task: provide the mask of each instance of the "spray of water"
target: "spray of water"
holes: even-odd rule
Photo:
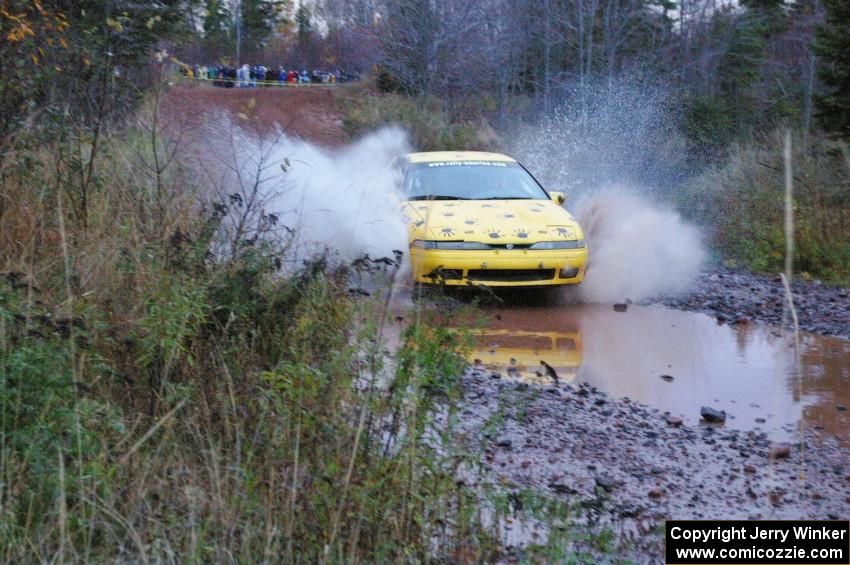
[[[676,212],[649,203],[625,187],[613,185],[581,199],[576,208],[576,216],[584,229],[589,248],[589,263],[585,281],[579,288],[579,295],[584,301],[607,303],[621,301],[627,298],[638,301],[656,296],[685,291],[699,270],[705,256],[699,232],[695,227],[685,223]]]
[[[406,229],[398,213],[397,174],[390,165],[393,158],[410,150],[406,134],[399,128],[380,129],[341,149],[327,149],[280,132],[260,134],[249,131],[225,117],[214,123],[204,166],[215,170],[218,192],[228,198],[233,194],[240,194],[239,203],[242,207],[256,192],[259,210],[247,222],[253,226],[261,225],[263,218],[274,217],[276,225],[291,235],[289,259],[296,264],[317,254],[329,251],[346,261],[365,254],[373,258],[394,257],[394,251],[407,249]]]
[[[699,232],[668,207],[658,204],[671,195],[686,169],[680,156],[685,154],[682,137],[677,131],[665,90],[630,80],[624,80],[611,85],[598,86],[571,93],[554,113],[533,127],[524,128],[512,137],[516,140],[511,149],[548,188],[568,192],[568,202],[585,231],[589,249],[589,267],[584,281],[577,290],[583,301],[609,303],[630,298],[636,301],[685,290],[696,276],[706,255]]]
[[[389,166],[393,158],[408,151],[407,138],[401,129],[387,128],[375,132],[340,150],[327,151],[307,142],[285,139],[276,149],[273,157],[280,160],[289,159],[290,168],[286,177],[289,185],[273,204],[283,215],[283,221],[289,221],[300,236],[308,252],[319,246],[331,247],[347,257],[365,253],[373,257],[392,257],[394,250],[405,250],[407,246],[407,232],[398,212],[397,173]]]

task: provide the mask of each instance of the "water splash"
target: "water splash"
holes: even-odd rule
[[[264,219],[273,216],[276,225],[288,234],[289,260],[298,263],[319,253],[331,252],[344,261],[366,254],[373,258],[394,257],[394,250],[407,250],[407,233],[398,211],[398,173],[391,168],[392,159],[410,150],[406,134],[399,128],[382,128],[340,149],[328,149],[301,139],[290,137],[281,132],[258,134],[225,117],[212,123],[208,149],[203,160],[203,167],[214,171],[217,196],[232,202],[234,194],[242,207],[253,198],[257,209],[246,222],[252,230],[261,225]],[[229,230],[235,229],[231,220]]]
[[[589,265],[585,280],[578,289],[579,298],[588,302],[614,302],[630,298],[636,301],[685,290],[698,273],[706,256],[699,230],[683,221],[671,208],[658,203],[671,194],[686,171],[683,137],[678,133],[665,88],[625,79],[610,85],[589,87],[586,91],[576,91],[550,116],[518,132],[511,150],[547,188],[567,192],[567,207],[572,208],[586,233],[589,249]]]
[[[576,216],[584,230],[589,249],[589,261],[585,279],[578,289],[579,296],[584,302],[609,303],[630,299],[636,301],[686,290],[693,281],[705,259],[705,253],[699,231],[682,220],[678,213],[649,203],[621,186],[612,186],[581,199],[576,207]]]

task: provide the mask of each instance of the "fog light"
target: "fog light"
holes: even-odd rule
[[[579,273],[579,268],[565,267],[560,269],[560,278],[567,279],[575,278]]]

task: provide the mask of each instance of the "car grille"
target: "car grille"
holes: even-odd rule
[[[551,280],[555,277],[555,269],[473,269],[468,271],[467,276],[469,280],[501,282],[525,282]]]
[[[529,249],[533,244],[500,244],[484,243],[491,249],[497,249],[518,250]]]

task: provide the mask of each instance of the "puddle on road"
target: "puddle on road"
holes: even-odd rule
[[[475,332],[477,345],[469,360],[479,359],[486,367],[505,376],[549,385],[540,363],[541,359],[555,369],[561,382],[586,382],[615,397],[627,397],[684,418],[689,425],[699,423],[700,406],[711,406],[728,412],[727,426],[745,430],[754,429],[766,431],[773,440],[789,440],[797,437],[796,428],[802,416],[807,426],[837,437],[842,444],[850,446],[850,342],[805,333],[802,337],[799,369],[795,369],[793,346],[774,328],[757,324],[723,326],[707,315],[655,307],[630,306],[625,312],[616,312],[609,306],[571,306],[521,307],[481,310],[486,325]],[[672,381],[662,379],[663,374],[674,377]]]

